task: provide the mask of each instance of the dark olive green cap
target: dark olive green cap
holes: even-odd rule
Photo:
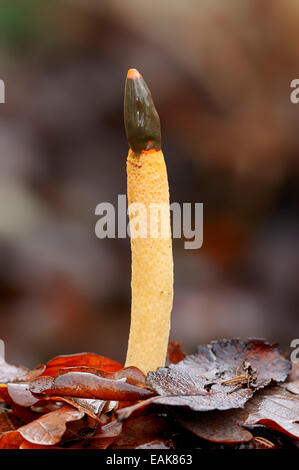
[[[135,69],[130,69],[127,76],[125,88],[124,107],[124,120],[127,138],[130,147],[135,153],[139,153],[143,150],[148,150],[152,148],[159,150],[161,149],[161,137],[160,120],[154,105],[150,91],[140,73]]]

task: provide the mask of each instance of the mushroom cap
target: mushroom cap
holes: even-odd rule
[[[125,88],[124,109],[124,120],[127,139],[130,147],[135,153],[139,153],[143,150],[148,150],[152,149],[161,150],[161,132],[159,116],[154,105],[150,90],[147,85],[142,76],[137,69],[133,68],[128,71]]]

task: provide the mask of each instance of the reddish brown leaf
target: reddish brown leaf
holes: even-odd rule
[[[128,406],[117,410],[116,413],[120,421],[123,421],[131,417],[136,417],[145,412],[146,409],[154,402],[155,398],[156,397],[141,401],[133,405]]]
[[[10,431],[0,436],[0,449],[18,449],[20,446],[23,440],[22,436],[20,435],[18,431]]]
[[[38,398],[34,397],[34,395],[30,392],[28,383],[10,383],[7,387],[8,393],[12,401],[16,404],[24,407],[28,407],[33,405],[37,403],[39,400]]]
[[[42,397],[42,400],[51,400],[57,402],[64,402],[69,404],[82,411],[83,411],[94,419],[98,420],[101,412],[105,406],[106,402],[102,400],[86,399],[83,398],[51,396],[52,397]],[[36,404],[40,402],[41,398],[35,396],[30,392],[28,383],[14,383],[12,384],[8,384],[8,393],[12,401],[16,404],[25,407],[29,407]]]
[[[112,444],[115,439],[114,437],[102,438],[94,437],[90,437],[92,438],[82,439],[78,440],[78,442],[74,444],[67,446],[68,449],[106,449],[108,448],[110,444]]]
[[[46,367],[47,366],[42,364],[33,369],[34,370],[30,370],[23,376],[22,377],[22,382],[28,382],[39,376],[45,371]]]
[[[55,411],[53,411],[42,416],[28,424],[19,428],[17,432],[27,441],[35,444],[49,446],[53,446],[60,442],[60,440],[66,430],[66,423],[70,421],[78,420],[85,416],[83,412],[79,411],[68,405],[65,405]]]
[[[176,364],[178,363],[186,357],[186,355],[183,351],[181,347],[180,343],[174,342],[169,342],[168,348],[167,359],[167,365],[172,364]]]
[[[7,384],[0,384],[0,402],[6,402],[10,399],[7,388]]]
[[[50,400],[54,400],[58,402],[61,401],[69,404],[81,411],[85,413],[89,416],[95,420],[100,421],[100,415],[106,405],[106,401],[101,400],[87,399],[83,398],[67,397],[62,397],[52,396],[47,398]]]
[[[0,435],[1,435],[7,432],[16,430],[16,429],[24,424],[18,417],[13,414],[10,410],[0,409]]]
[[[31,412],[31,410],[26,407],[22,406],[20,406],[14,402],[8,392],[8,385],[6,384],[1,384],[0,387],[0,402],[1,400],[6,403],[11,407],[14,414],[16,416],[22,420],[23,422],[27,423],[31,421],[36,417],[35,413]],[[19,385],[21,384],[17,384],[15,385]]]
[[[246,421],[246,425],[262,424],[271,428],[287,434],[292,437],[299,439],[299,396],[288,392],[285,388],[279,387],[275,387],[258,392],[246,405],[246,411],[249,412],[249,416]]]
[[[112,373],[117,371],[123,368],[123,366],[117,362],[111,359],[92,353],[81,353],[77,354],[67,355],[62,355],[55,358],[49,361],[46,365],[46,368],[41,375],[55,377],[58,373],[60,369],[71,367],[80,367],[95,368],[104,371]]]
[[[39,394],[58,395],[85,398],[93,398],[104,400],[116,400],[135,401],[147,398],[154,395],[150,390],[132,385],[120,380],[114,380],[106,379],[90,373],[70,372],[59,376],[55,379],[50,377],[38,377],[30,383],[30,391],[35,394]]]
[[[86,367],[80,366],[82,367],[72,367],[62,368],[58,370],[56,377],[59,375],[62,375],[69,372],[81,372],[94,374],[100,377],[109,379],[113,380],[117,380],[125,378],[127,383],[145,388],[147,389],[145,381],[146,377],[143,372],[139,369],[133,366],[121,369],[121,370],[112,373],[101,370],[103,369]]]
[[[72,367],[62,368],[57,371],[56,377],[71,372],[80,372],[93,374],[103,378],[114,380],[126,379],[126,383],[139,387],[144,388],[148,388],[145,381],[146,377],[143,372],[139,369],[135,367],[131,366],[112,373],[104,371],[102,369],[86,367],[81,366],[79,367]]]
[[[261,340],[251,340],[245,341],[237,340],[227,340],[215,341],[206,346],[199,346],[196,353],[187,357],[177,364],[171,365],[167,368],[161,368],[154,372],[150,372],[147,377],[147,383],[162,397],[153,399],[154,404],[188,407],[195,411],[223,410],[233,408],[241,408],[252,395],[254,390],[266,386],[271,380],[284,381],[290,370],[290,362],[280,356],[276,347],[268,344]]]
[[[113,443],[117,437],[121,432],[122,428],[122,424],[116,421],[113,421],[108,424],[103,426],[92,435],[90,436],[85,436],[84,439],[78,439],[78,442],[67,446],[67,448],[88,449],[106,449],[109,445]]]
[[[122,432],[110,447],[114,449],[128,449],[137,448],[146,444],[148,444],[154,440],[169,439],[173,433],[172,426],[166,419],[153,416],[140,416],[140,417],[127,420],[123,425]]]
[[[146,383],[146,377],[142,371],[136,367],[131,366],[123,369],[113,374],[111,374],[111,379],[117,380],[125,378],[126,379],[126,383],[140,387],[145,388],[147,388]],[[109,378],[108,375],[107,378]]]
[[[66,423],[70,421],[81,419],[84,415],[84,413],[77,410],[70,406],[66,405],[57,410],[41,416],[30,423],[22,426],[14,431],[7,432],[0,437],[0,449],[19,448],[23,441],[23,439],[34,444],[45,446],[53,446],[59,442],[66,429]]]
[[[61,447],[57,446],[50,446],[34,444],[29,442],[25,440],[23,440],[20,445],[19,448],[20,449],[48,449],[46,450],[53,449],[62,449]]]
[[[246,411],[239,409],[234,409],[232,410],[203,412],[193,412],[187,411],[176,413],[175,417],[182,426],[199,437],[212,442],[225,443],[237,443],[250,441],[253,437],[251,433],[242,427],[248,417],[248,413]]]
[[[135,448],[138,449],[171,449],[175,448],[175,444],[173,440],[167,439],[158,439],[156,440],[150,440],[147,442],[136,446]]]

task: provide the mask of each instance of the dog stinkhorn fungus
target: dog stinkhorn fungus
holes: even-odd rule
[[[139,72],[135,69],[130,69],[127,75],[124,104],[124,117],[127,139],[130,147],[127,159],[127,187],[131,236],[132,269],[131,288],[132,293],[131,304],[131,321],[126,366],[136,366],[145,373],[164,366],[166,358],[170,327],[170,318],[173,300],[173,268],[172,245],[170,224],[169,191],[166,167],[161,147],[160,119],[153,103],[150,91]],[[135,214],[129,210],[137,203],[144,208],[143,219],[146,224],[146,232],[141,236],[132,236],[132,232]],[[152,210],[154,206],[161,209],[157,211]]]

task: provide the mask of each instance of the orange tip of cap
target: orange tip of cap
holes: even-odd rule
[[[142,77],[138,70],[133,68],[131,69],[129,69],[127,75],[127,79],[135,79],[142,78]]]

